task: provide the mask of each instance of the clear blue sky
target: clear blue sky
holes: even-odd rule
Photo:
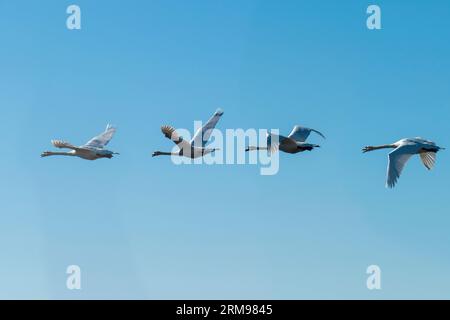
[[[395,190],[384,189],[387,156],[385,151],[362,155],[360,150],[363,145],[390,143],[406,137],[422,136],[449,148],[450,86],[450,4],[446,1],[192,1],[46,1],[0,0],[0,106],[2,146],[0,161],[0,298],[147,298],[154,299],[241,298],[268,299],[335,298],[450,298],[450,214],[448,205],[450,169],[448,150],[439,154],[436,169],[429,173],[417,158],[411,159]],[[162,123],[191,129],[194,120],[206,120],[218,106],[226,111],[218,128],[277,128],[286,135],[296,123],[320,129],[329,139],[311,138],[323,147],[308,154],[281,154],[279,175],[262,177],[257,166],[174,166],[169,158],[151,158],[151,151],[172,147],[159,131]],[[80,145],[104,129],[108,121],[118,126],[118,131],[109,148],[122,154],[111,160],[86,161],[75,158],[39,158],[41,152],[51,148],[50,140],[58,137]],[[382,8],[382,31],[369,31],[366,27],[366,7],[374,2]],[[82,9],[82,31],[66,30],[66,7],[75,2]],[[78,264],[82,270],[82,291],[69,291],[65,286],[67,265]],[[375,263],[382,269],[382,291],[366,290],[366,268]]]

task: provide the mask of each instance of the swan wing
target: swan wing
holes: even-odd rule
[[[105,131],[101,134],[93,138],[84,145],[84,147],[97,148],[103,148],[110,142],[114,135],[117,129],[109,124],[108,124]]]
[[[415,150],[414,146],[408,145],[402,145],[389,153],[388,158],[387,180],[386,185],[387,187],[392,188],[395,186],[406,164],[411,157],[415,154]]]
[[[166,125],[161,127],[161,130],[165,137],[171,140],[176,144],[177,144],[180,149],[190,150],[191,146],[189,142],[183,139],[183,137],[178,134],[176,130],[176,129],[171,126]]]
[[[205,146],[210,138],[211,135],[213,130],[217,124],[224,112],[220,109],[218,109],[202,128],[198,129],[194,136],[190,142],[191,146],[201,147],[205,147]]]
[[[51,143],[57,148],[64,148],[69,149],[76,150],[79,149],[70,143],[66,141],[58,140],[52,140]]]
[[[434,152],[423,152],[425,153],[420,153],[420,157],[423,163],[428,170],[434,169],[432,168],[434,167],[436,160],[436,153]]]
[[[436,146],[436,143],[432,141],[425,139],[421,137],[416,137],[413,139],[411,139],[418,143],[426,144],[427,145]]]
[[[325,139],[325,137],[322,133],[317,130],[300,126],[295,126],[291,132],[288,137],[294,140],[301,142],[305,142],[311,133],[312,132],[314,132],[321,136],[321,137]]]
[[[288,147],[288,146],[292,146],[292,148],[297,148],[297,144],[296,144],[295,140],[291,139],[291,138],[280,135],[274,134],[270,132],[267,135],[267,143],[268,153],[270,154],[278,151],[281,145]]]

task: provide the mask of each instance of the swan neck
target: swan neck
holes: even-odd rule
[[[372,148],[373,150],[384,149],[390,148],[394,148],[398,147],[394,144],[386,144],[388,145],[373,146]]]
[[[48,155],[51,156],[74,156],[74,154],[69,152],[49,152]]]
[[[173,156],[178,155],[178,153],[172,152],[163,152],[159,151],[155,153],[157,154],[155,155],[159,155],[159,156],[163,155],[170,156],[175,155]]]
[[[395,144],[387,144],[389,145],[385,145],[384,148],[389,148],[393,149],[397,148],[397,145]]]

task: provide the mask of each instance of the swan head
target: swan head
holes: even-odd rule
[[[375,150],[375,148],[371,146],[365,146],[362,150],[363,153],[369,152]]]
[[[97,154],[101,157],[110,159],[113,158],[114,155],[118,155],[119,153],[107,150],[99,150],[101,151],[97,151]]]

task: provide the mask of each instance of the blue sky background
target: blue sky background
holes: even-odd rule
[[[107,298],[184,299],[423,298],[450,298],[450,237],[449,190],[450,168],[448,150],[439,154],[436,169],[428,173],[417,157],[412,159],[394,191],[384,188],[387,152],[383,151],[363,155],[360,150],[364,145],[390,143],[405,137],[423,136],[449,148],[450,4],[446,1],[198,1],[47,1],[0,0],[0,107],[2,146],[0,161],[0,298],[78,299]],[[195,120],[206,120],[218,106],[226,111],[217,128],[277,128],[286,135],[296,123],[320,129],[329,139],[311,138],[323,146],[313,152],[294,155],[281,154],[279,175],[261,177],[258,166],[174,166],[169,158],[151,158],[151,151],[171,149],[172,144],[159,133],[162,123],[191,129]],[[79,145],[101,132],[109,121],[120,128],[109,148],[122,154],[111,160],[85,161],[75,158],[39,158],[41,151],[51,149],[50,140],[58,137]],[[369,31],[366,27],[366,7],[374,2],[382,8],[382,31]],[[82,268],[82,291],[66,290],[66,266],[77,263]],[[66,7],[75,2],[82,9],[82,31],[66,30]],[[382,291],[367,290],[365,269],[373,263],[382,268]]]

